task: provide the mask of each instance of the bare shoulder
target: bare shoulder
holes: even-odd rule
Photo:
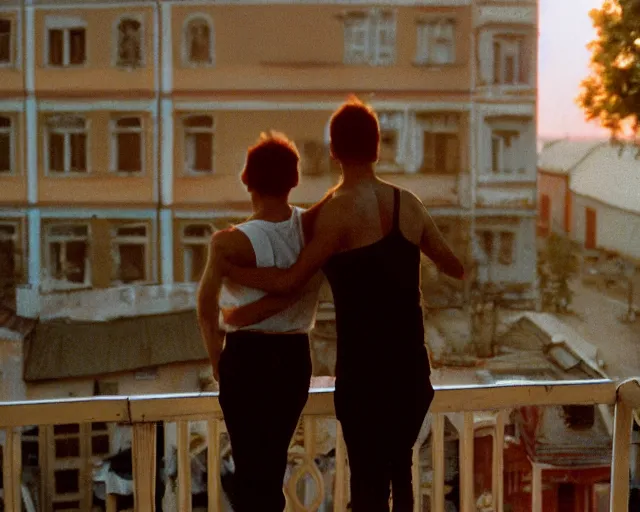
[[[255,261],[254,251],[250,241],[246,235],[240,230],[234,227],[231,227],[226,229],[215,232],[211,238],[210,245],[211,250],[230,259],[235,262],[242,263],[251,260]]]
[[[335,195],[325,203],[319,214],[318,221],[322,223],[323,226],[341,226],[353,209],[353,199],[349,193],[341,193]]]

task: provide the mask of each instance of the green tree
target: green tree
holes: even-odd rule
[[[569,285],[570,281],[578,272],[579,264],[570,240],[566,237],[553,233],[547,239],[545,248],[539,256],[538,263],[539,286],[542,297],[542,306],[544,311],[568,312],[573,297],[573,293]]]
[[[618,138],[626,131],[631,130],[633,137],[640,135],[640,0],[604,0],[602,7],[591,11],[590,16],[597,31],[597,36],[588,46],[591,53],[590,74],[582,83],[577,102],[584,111],[588,120],[598,120],[602,126],[609,130],[613,138]]]

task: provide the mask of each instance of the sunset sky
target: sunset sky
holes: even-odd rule
[[[585,77],[588,71],[589,54],[585,46],[595,35],[588,13],[591,9],[602,5],[602,0],[540,0],[539,93],[539,136],[592,136],[604,133],[596,126],[585,122],[584,117],[574,100],[578,93],[580,81]]]

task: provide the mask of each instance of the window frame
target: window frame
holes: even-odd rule
[[[88,67],[88,63],[90,59],[89,53],[88,34],[88,25],[86,20],[79,16],[66,16],[48,15],[45,19],[45,33],[43,49],[44,53],[44,57],[43,62],[46,68],[55,69],[80,69]],[[71,64],[71,51],[70,30],[82,29],[84,32],[84,59],[82,63],[76,64]],[[62,65],[52,64],[50,60],[51,34],[51,30],[61,30],[63,34]]]
[[[145,174],[146,170],[145,118],[142,114],[136,113],[129,113],[122,112],[113,115],[109,122],[110,146],[110,159],[109,166],[110,172],[122,176],[141,176]],[[140,169],[136,171],[129,171],[118,169],[119,151],[119,134],[129,134],[134,133],[139,134],[140,139],[139,148]],[[135,118],[141,122],[139,128],[129,127],[119,127],[118,122],[124,119],[130,119]]]
[[[510,268],[518,263],[518,232],[517,228],[511,228],[504,226],[478,226],[475,230],[475,235],[480,249],[487,259],[486,265],[491,266],[497,265],[501,267]],[[501,253],[503,249],[503,234],[508,234],[511,238],[511,260],[508,264],[501,261]],[[485,233],[490,233],[492,238],[491,249],[491,254],[487,254],[483,240]]]
[[[185,18],[182,31],[181,58],[183,67],[200,68],[207,68],[215,66],[215,36],[214,23],[212,17],[206,13],[198,12],[190,15]],[[190,49],[191,38],[190,27],[197,22],[203,22],[209,30],[209,57],[208,62],[200,62],[191,60]]]
[[[19,28],[19,23],[17,23],[15,17],[4,12],[0,12],[0,21],[7,21],[9,24],[9,32],[8,36],[9,46],[9,57],[7,61],[0,60],[0,69],[4,69],[17,67],[18,61],[19,38],[17,37]]]
[[[215,147],[216,141],[216,120],[214,115],[201,112],[193,112],[182,115],[181,118],[182,137],[184,154],[183,169],[183,174],[187,176],[196,177],[203,177],[215,175],[215,159],[216,151]],[[211,169],[207,170],[197,170],[192,168],[189,161],[189,143],[187,142],[189,134],[210,133],[212,138],[211,143]],[[190,118],[208,117],[212,120],[211,127],[188,127],[187,124]],[[195,164],[195,153],[193,159]]]
[[[506,34],[501,32],[493,35],[492,44],[493,73],[492,82],[492,86],[503,87],[511,87],[526,86],[530,85],[531,77],[525,77],[524,81],[521,81],[524,67],[522,60],[522,48],[526,41],[527,35],[519,32]],[[506,66],[507,58],[513,58],[514,67],[513,72],[513,80],[509,82],[506,79]],[[498,57],[496,54],[496,47],[498,47],[500,52]]]
[[[416,33],[416,55],[414,61],[415,65],[435,67],[455,65],[457,62],[457,50],[456,45],[457,23],[455,19],[449,18],[435,18],[433,19],[422,19],[417,22]],[[438,39],[445,39],[445,36],[435,36],[433,32],[446,29],[451,31],[450,38],[447,42],[449,55],[449,59],[443,62],[439,62],[433,58],[434,52],[432,46],[435,47],[438,43]]]
[[[204,246],[205,250],[206,251],[210,242],[211,237],[216,230],[214,226],[210,223],[198,222],[190,222],[182,225],[180,233],[181,237],[182,257],[183,255],[182,281],[185,283],[190,283],[199,282],[190,280],[189,278],[193,273],[193,268],[188,269],[187,260],[186,256],[188,247],[193,246]],[[194,226],[202,226],[208,228],[210,231],[210,235],[201,237],[188,236],[186,233],[187,229]],[[188,272],[189,269],[192,272]]]
[[[117,286],[130,286],[151,283],[151,230],[148,223],[140,222],[123,222],[114,224],[111,231],[111,259],[112,267],[111,284]],[[119,245],[143,245],[144,249],[144,278],[140,280],[125,282],[120,278],[122,262],[119,259]],[[138,228],[143,226],[145,230],[144,241],[142,235],[119,235],[118,230],[122,228]]]
[[[90,130],[91,122],[86,115],[76,113],[60,113],[47,116],[45,120],[44,141],[45,175],[52,177],[85,176],[91,174],[91,158],[90,143],[91,145]],[[64,135],[64,167],[63,171],[56,171],[51,169],[51,157],[50,152],[51,146],[51,142],[50,138],[53,133],[57,133],[61,129],[52,127],[52,123],[58,118],[62,120],[66,117],[82,119],[84,122],[84,131],[72,129],[61,134]],[[76,133],[85,133],[85,170],[78,171],[71,170],[71,140],[70,135]]]
[[[421,149],[421,156],[418,167],[417,172],[422,175],[441,176],[452,176],[459,175],[462,171],[462,152],[463,148],[462,129],[462,119],[459,112],[433,112],[420,117],[418,121],[419,130],[417,131],[420,138],[419,145]],[[436,167],[435,163],[436,153],[434,153],[434,170],[425,169],[425,161],[426,149],[424,145],[425,134],[430,134],[435,137],[438,135],[451,136],[455,137],[457,141],[457,168],[450,171],[444,170],[440,172]]]
[[[16,159],[17,127],[16,117],[14,113],[0,112],[0,118],[8,119],[10,124],[8,128],[0,126],[0,134],[9,134],[9,161],[10,169],[0,169],[0,177],[7,176],[13,176],[17,174],[16,163],[17,157]]]
[[[393,132],[395,137],[396,144],[395,151],[395,155],[393,161],[385,161],[379,160],[376,166],[376,172],[387,174],[398,173],[404,171],[401,164],[402,146],[404,141],[403,134],[407,129],[405,121],[405,117],[401,111],[382,111],[378,113],[380,129],[380,154],[382,149],[382,144],[383,132]]]
[[[0,231],[0,242],[11,242],[13,245],[13,256],[14,274],[18,279],[23,273],[23,244],[21,239],[20,226],[19,222],[15,221],[0,220],[0,227],[9,227],[14,231],[10,236]],[[0,280],[0,286],[2,283]]]
[[[56,221],[45,225],[44,234],[45,234],[44,245],[45,251],[44,255],[45,269],[48,275],[47,279],[51,280],[51,290],[70,290],[90,288],[92,286],[91,263],[91,224],[88,222],[74,222]],[[74,283],[67,280],[63,281],[57,279],[52,276],[51,243],[66,243],[76,241],[84,241],[86,245],[86,255],[84,263],[84,283]],[[77,226],[86,227],[86,235],[81,236],[67,235],[53,235],[51,232],[54,227],[79,227]]]
[[[127,13],[120,16],[115,20],[112,31],[112,66],[118,69],[130,71],[145,68],[147,64],[145,39],[146,33],[144,19],[144,15],[140,13]],[[138,63],[134,64],[125,64],[120,61],[120,25],[125,21],[133,21],[139,23],[139,29],[138,33],[139,39],[139,47],[140,59]]]
[[[343,63],[347,65],[366,65],[380,67],[394,66],[397,59],[397,11],[394,9],[373,7],[367,10],[357,10],[344,13],[342,17],[343,25]],[[354,32],[362,32],[363,44],[355,44]],[[385,35],[391,40],[387,42],[383,42]],[[358,56],[357,51],[362,51],[362,57]]]

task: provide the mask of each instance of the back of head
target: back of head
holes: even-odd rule
[[[262,133],[257,143],[248,149],[245,165],[241,175],[242,183],[248,188],[249,192],[256,193],[262,196],[280,197],[287,196],[292,188],[296,187],[299,181],[299,153],[293,141],[289,140],[284,134],[272,131],[268,133]]]
[[[350,96],[348,100],[332,115],[330,122],[331,147],[333,156],[343,164],[359,165],[375,163],[378,159],[379,151],[380,131],[378,119],[372,107],[364,103],[354,96]]]

